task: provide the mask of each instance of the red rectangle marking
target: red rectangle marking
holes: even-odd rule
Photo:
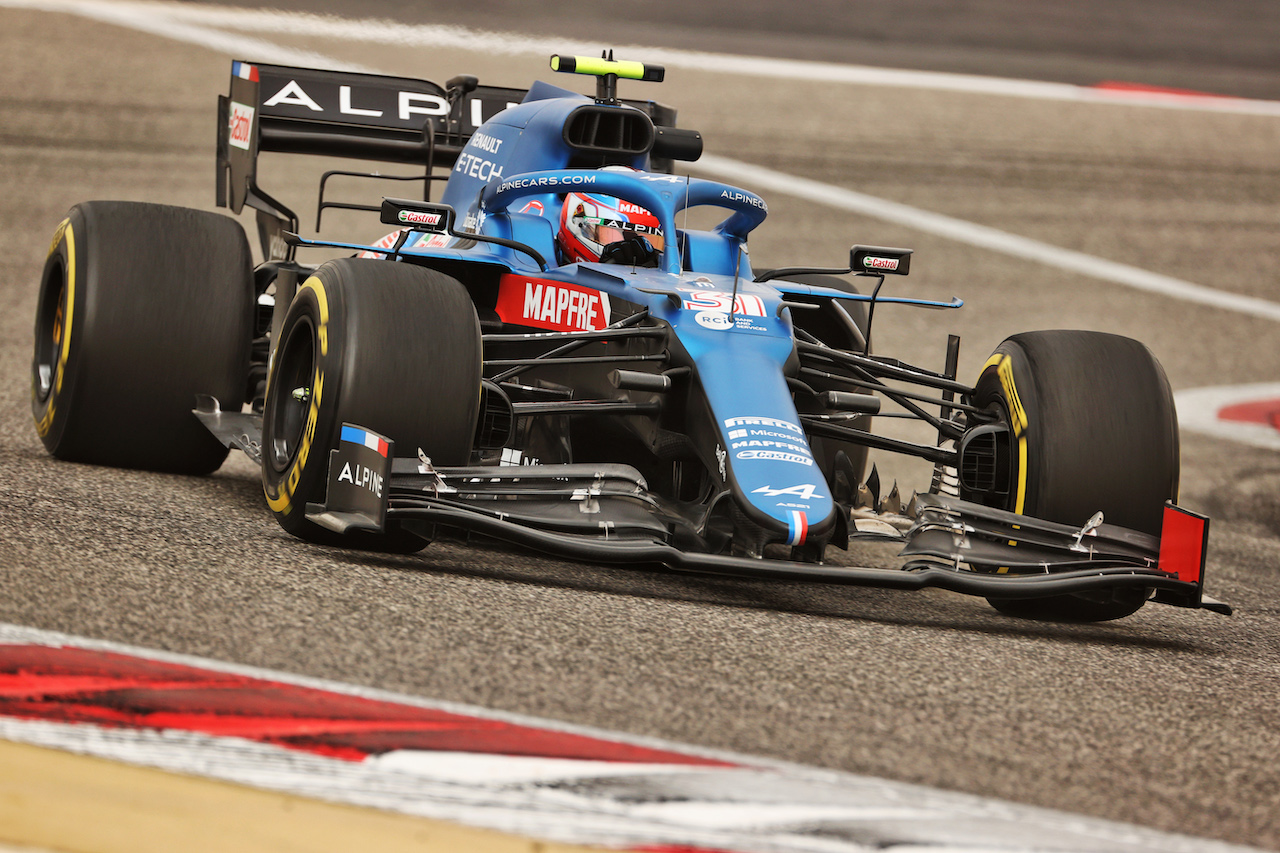
[[[1202,583],[1204,565],[1206,556],[1209,519],[1166,501],[1160,541],[1159,566],[1161,570],[1174,574],[1182,581],[1198,584]]]

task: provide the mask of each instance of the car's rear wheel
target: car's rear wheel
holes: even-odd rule
[[[1003,341],[986,364],[976,386],[975,405],[995,411],[1010,428],[1010,487],[1006,496],[962,493],[963,497],[1054,522],[1083,526],[1095,512],[1102,511],[1107,522],[1155,535],[1160,533],[1164,501],[1176,498],[1179,478],[1179,444],[1177,418],[1169,383],[1159,363],[1144,345],[1130,338],[1089,331],[1047,331],[1018,334]],[[1104,621],[1130,615],[1144,604],[1150,592],[1140,589],[1099,596],[1067,595],[1033,599],[990,599],[1002,613],[1028,618],[1074,621]]]
[[[228,452],[192,414],[197,394],[213,394],[228,411],[243,405],[251,343],[254,297],[249,248],[242,227],[227,216],[182,208],[133,202],[90,202],[74,206],[55,234],[42,276],[36,318],[32,384],[32,410],[37,431],[49,452],[62,460],[201,475],[218,469]]]
[[[265,494],[276,519],[286,531],[309,541],[393,550],[416,550],[426,543],[413,536],[340,535],[305,519],[306,504],[324,502],[329,451],[336,447],[343,422],[357,424],[393,440],[398,456],[414,456],[421,448],[436,465],[462,465],[469,461],[478,415],[481,371],[481,343],[478,319],[468,293],[458,281],[436,271],[383,260],[340,259],[323,264],[298,290],[283,322],[270,373],[264,410],[262,471]]]

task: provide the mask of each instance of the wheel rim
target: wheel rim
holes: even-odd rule
[[[65,277],[62,264],[58,262],[52,266],[41,290],[42,296],[38,310],[33,374],[34,388],[39,401],[44,402],[49,398],[55,383],[60,353],[66,328],[65,323],[67,310]]]
[[[268,402],[271,427],[267,449],[268,459],[276,471],[283,472],[293,459],[301,443],[311,402],[310,396],[316,371],[314,326],[305,318],[294,326],[284,345],[277,353],[278,367]]]

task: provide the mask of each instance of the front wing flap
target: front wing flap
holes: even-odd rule
[[[1095,522],[1078,528],[1027,517],[942,495],[918,495],[917,523],[907,532],[902,556],[940,559],[950,564],[964,563],[978,570],[1002,573],[1051,570],[1064,564],[1105,561],[1127,563],[1154,568],[1158,565],[1159,538],[1104,523],[1099,515]]]

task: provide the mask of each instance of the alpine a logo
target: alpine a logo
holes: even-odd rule
[[[781,488],[774,488],[768,485],[753,490],[753,494],[761,494],[767,497],[777,497],[784,496],[795,497],[801,500],[812,500],[818,493],[817,485],[811,484],[804,484]]]
[[[439,225],[442,219],[441,214],[436,213],[412,210],[400,210],[398,214],[398,221],[409,224],[418,224],[430,226],[435,226]]]
[[[862,259],[864,267],[870,269],[881,269],[889,271],[897,270],[899,266],[899,259],[871,256],[867,256]]]

